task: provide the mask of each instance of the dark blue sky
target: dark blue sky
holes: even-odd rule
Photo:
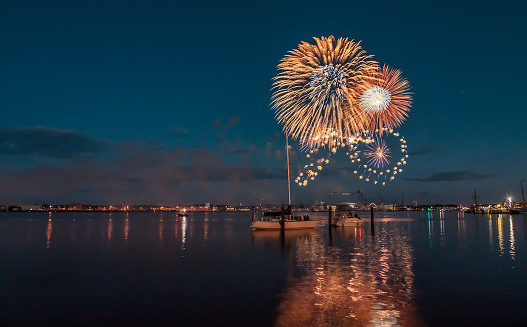
[[[85,202],[110,203],[249,203],[286,201],[284,140],[270,110],[271,83],[280,59],[301,42],[328,34],[362,41],[363,48],[380,62],[402,70],[412,86],[415,101],[409,118],[399,131],[406,138],[410,155],[405,171],[385,187],[364,183],[348,172],[351,166],[346,160],[337,160],[308,188],[293,188],[296,202],[327,201],[329,188],[339,192],[362,190],[368,200],[400,201],[406,191],[405,202],[434,203],[470,203],[473,189],[477,189],[482,202],[501,202],[507,192],[520,200],[520,179],[527,178],[525,78],[527,74],[524,15],[527,5],[519,1],[446,1],[308,2],[229,2],[205,1],[181,4],[173,1],[9,1],[0,10],[0,104],[3,112],[0,127],[0,203]],[[356,200],[342,196],[340,200]]]

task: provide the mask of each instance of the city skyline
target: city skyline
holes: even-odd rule
[[[470,203],[475,188],[481,203],[499,203],[508,195],[521,202],[520,180],[527,179],[524,139],[527,135],[525,106],[515,94],[522,94],[527,66],[522,56],[526,46],[520,41],[527,30],[521,19],[527,5],[513,1],[497,4],[488,0],[474,4],[453,2],[403,3],[383,2],[373,10],[369,4],[336,2],[328,12],[318,10],[315,2],[300,2],[222,5],[211,2],[183,5],[154,2],[149,4],[122,1],[78,3],[28,1],[8,4],[0,23],[5,34],[0,97],[5,118],[0,126],[0,203],[174,203],[286,203],[287,189],[283,134],[270,109],[272,80],[281,58],[302,41],[312,42],[312,38],[333,35],[362,41],[361,46],[376,59],[402,71],[412,87],[414,101],[408,120],[399,130],[407,141],[409,157],[405,172],[384,187],[363,182],[352,174],[353,167],[342,154],[307,188],[293,187],[293,201],[300,203],[327,202],[328,192],[351,193],[361,190],[369,198],[381,198],[387,203],[416,200],[420,203]],[[297,144],[291,150],[292,170],[298,171],[303,159]]]

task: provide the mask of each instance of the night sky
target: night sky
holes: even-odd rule
[[[363,48],[380,62],[402,70],[412,87],[414,102],[408,120],[398,130],[407,140],[409,156],[405,171],[385,187],[361,181],[350,171],[352,164],[339,157],[307,188],[292,187],[296,203],[328,202],[329,189],[337,194],[334,201],[356,201],[356,191],[361,189],[368,201],[400,202],[405,192],[405,202],[471,204],[474,188],[481,203],[502,202],[507,193],[521,201],[520,179],[527,179],[527,124],[525,99],[527,7],[524,1],[320,1],[274,2],[164,1],[18,1],[3,2],[0,12],[0,106],[0,204],[65,203],[95,203],[172,204],[185,203],[248,204],[288,202],[284,148],[285,139],[270,107],[271,85],[280,59],[301,42],[328,35],[360,40]],[[296,151],[292,151],[292,169],[300,165]],[[338,194],[352,191],[352,196]]]

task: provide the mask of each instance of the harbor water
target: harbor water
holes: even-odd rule
[[[179,217],[173,212],[147,213],[0,213],[0,325],[9,326],[355,326],[524,326],[527,288],[527,215],[474,215],[456,211],[413,212],[375,212],[375,235],[371,235],[369,212],[358,212],[365,220],[363,227],[335,228],[329,234],[326,213],[309,213],[312,218],[322,220],[315,230],[295,231],[250,231],[251,213],[190,212],[189,217]]]

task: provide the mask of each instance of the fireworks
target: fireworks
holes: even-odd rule
[[[361,179],[384,185],[403,170],[399,167],[407,163],[406,141],[392,130],[404,122],[411,106],[412,98],[408,81],[402,77],[401,72],[384,65],[381,69],[376,61],[362,49],[360,42],[343,38],[336,39],[332,36],[315,38],[315,44],[303,42],[283,58],[278,66],[279,73],[273,81],[272,109],[278,122],[283,125],[283,130],[286,135],[299,140],[301,149],[307,152],[306,157],[310,163],[304,166],[295,181],[299,186],[305,186],[317,176],[324,166],[330,163],[330,158],[342,148],[348,147],[347,154],[353,163],[360,163],[354,172]],[[390,149],[389,144],[394,145],[394,138],[400,142],[401,152]],[[391,167],[390,161],[400,159]]]
[[[408,116],[408,112],[411,105],[412,98],[408,81],[401,76],[401,71],[393,69],[385,65],[382,69],[380,79],[365,82],[369,84],[360,97],[360,104],[363,109],[371,115],[371,120],[369,126],[369,130],[382,132],[383,127],[390,129],[400,126]]]
[[[276,111],[275,115],[278,122],[283,124],[283,131],[294,139],[300,139],[311,148],[321,144],[320,135],[332,130],[338,135],[337,139],[345,139],[365,129],[369,122],[369,115],[360,107],[359,98],[366,85],[378,82],[379,70],[377,62],[372,60],[373,55],[367,55],[358,42],[342,38],[337,40],[332,36],[328,37],[314,38],[316,45],[303,42],[294,50],[284,57],[278,67],[280,71],[273,84],[272,109]]]

